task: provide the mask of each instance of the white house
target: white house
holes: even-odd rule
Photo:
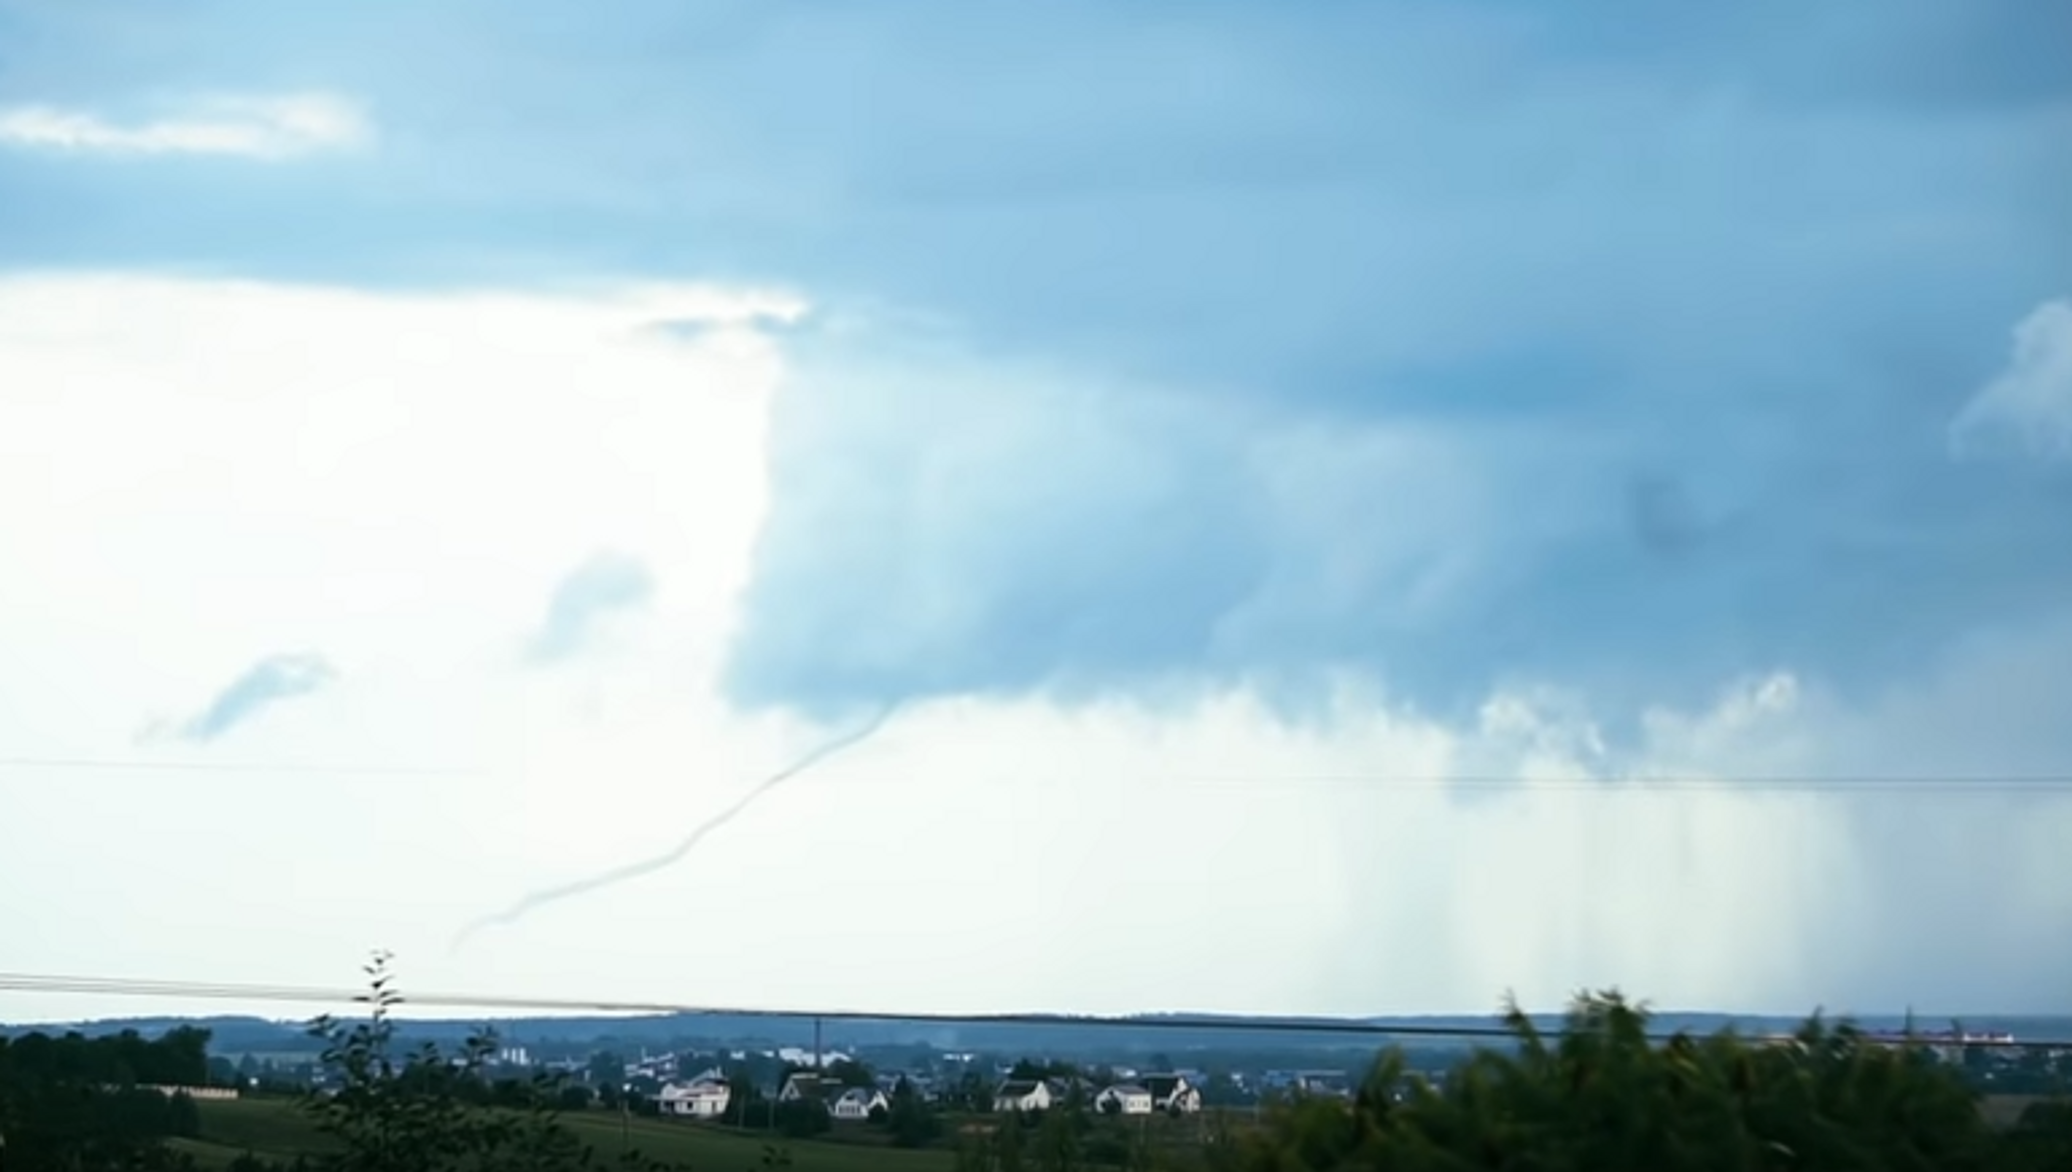
[[[829,1111],[834,1119],[845,1121],[861,1121],[869,1118],[873,1110],[889,1110],[889,1101],[882,1091],[874,1087],[866,1088],[848,1088],[829,1101]]]
[[[1155,1110],[1175,1114],[1191,1114],[1199,1111],[1201,1107],[1200,1091],[1192,1085],[1183,1074],[1158,1074],[1145,1076],[1139,1081],[1151,1097]]]
[[[822,1098],[824,1091],[823,1080],[820,1074],[808,1071],[797,1071],[787,1077],[779,1090],[778,1101],[785,1102]]]
[[[827,1069],[839,1063],[853,1061],[853,1056],[836,1050],[815,1050],[792,1046],[783,1046],[770,1053],[781,1062],[801,1066],[811,1066],[817,1069]]]
[[[663,1085],[656,1097],[659,1110],[662,1115],[707,1119],[716,1118],[724,1114],[730,1100],[731,1088],[724,1080],[701,1078],[687,1083],[672,1083]]]
[[[994,1097],[994,1111],[1002,1113],[1044,1111],[1053,1106],[1052,1090],[1045,1082],[1038,1080],[1009,1080],[999,1086]]]
[[[1093,1105],[1095,1111],[1102,1114],[1138,1115],[1150,1115],[1155,1109],[1152,1093],[1147,1089],[1138,1085],[1124,1083],[1103,1088],[1094,1098]]]

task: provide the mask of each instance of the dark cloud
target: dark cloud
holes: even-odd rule
[[[337,672],[327,660],[313,653],[277,654],[260,660],[222,689],[205,708],[180,726],[177,736],[200,744],[213,741],[256,718],[261,712],[284,701],[312,694],[337,680]]]
[[[968,693],[1154,693],[1190,682],[1256,683],[1295,704],[1322,671],[1367,673],[1426,711],[1460,716],[1506,680],[1550,680],[1585,688],[1611,712],[1659,702],[1706,704],[1724,679],[1788,666],[1857,691],[1922,666],[1975,625],[2053,608],[2072,571],[2072,545],[2042,539],[2061,523],[2064,486],[2021,485],[1947,461],[1936,424],[1851,449],[1814,428],[1768,436],[1724,425],[1677,437],[1678,460],[1664,461],[1660,429],[1616,431],[1484,419],[1323,421],[994,365],[992,379],[954,365],[935,377],[853,381],[849,356],[807,365],[787,390],[775,420],[777,497],[763,535],[728,680],[737,700],[830,711],[916,696]],[[1672,474],[1626,470],[1666,462],[1689,469]]]
[[[1927,656],[1987,614],[2027,614],[2072,574],[2065,488],[1948,464],[1943,431],[1962,397],[2001,365],[2008,325],[2072,284],[2072,160],[2062,5],[1904,0],[1666,8],[1627,0],[1580,3],[966,7],[886,2],[811,9],[641,3],[605,23],[468,1],[376,20],[353,8],[39,20],[38,39],[67,70],[24,61],[8,84],[87,88],[78,59],[136,86],[208,77],[311,77],[365,100],[391,134],[375,156],[223,180],[196,167],[157,168],[147,189],[125,174],[0,159],[0,250],[26,263],[180,264],[377,283],[556,281],[574,269],[784,282],[828,308],[907,314],[951,337],[957,373],[945,377],[926,346],[867,404],[831,365],[850,343],[811,332],[786,339],[807,366],[779,403],[769,515],[729,676],[742,702],[819,707],[961,691],[1144,689],[1181,677],[1298,682],[1324,668],[1369,671],[1421,704],[1442,708],[1511,676],[1552,674],[1623,694],[1703,696],[1722,673],[1791,664],[1856,685]],[[494,19],[498,37],[482,42],[457,15]]]
[[[1674,476],[1656,473],[1635,475],[1627,484],[1626,499],[1634,536],[1644,550],[1664,558],[1681,558],[1694,550],[1702,540],[1706,526],[1687,486]]]

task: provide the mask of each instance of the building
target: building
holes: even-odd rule
[[[1149,1115],[1155,1110],[1153,1094],[1145,1087],[1130,1083],[1123,1083],[1104,1088],[1093,1098],[1093,1107],[1096,1112],[1104,1114],[1135,1115]]]
[[[994,1097],[994,1111],[1003,1113],[1044,1111],[1054,1106],[1051,1088],[1041,1080],[1009,1080],[999,1085]]]
[[[1082,1103],[1091,1093],[1091,1087],[1087,1085],[1083,1079],[1071,1079],[1059,1077],[1051,1077],[1043,1080],[1048,1091],[1050,1103],[1053,1107],[1061,1107],[1071,1104],[1077,1096]]]
[[[1172,1114],[1192,1114],[1201,1109],[1201,1092],[1182,1074],[1154,1074],[1144,1076],[1140,1081],[1142,1086],[1151,1096],[1155,1110]]]
[[[858,1087],[843,1089],[838,1096],[827,1100],[829,1112],[834,1119],[842,1121],[861,1121],[869,1119],[874,1111],[881,1112],[889,1110],[889,1101],[882,1091],[874,1087]]]
[[[810,1071],[795,1071],[784,1080],[778,1095],[778,1102],[788,1102],[804,1100],[820,1100],[824,1098],[828,1085],[820,1074]]]
[[[141,1090],[155,1091],[169,1098],[180,1096],[184,1096],[192,1100],[237,1100],[240,1096],[239,1089],[222,1087],[149,1084],[139,1084],[136,1089]]]
[[[655,1097],[660,1113],[667,1116],[707,1119],[718,1118],[725,1113],[731,1098],[731,1088],[724,1080],[703,1077],[687,1083],[672,1083],[664,1085]]]
[[[1311,1070],[1307,1071],[1268,1071],[1262,1080],[1261,1089],[1267,1092],[1315,1097],[1348,1099],[1352,1097],[1352,1086],[1345,1072],[1333,1070]]]

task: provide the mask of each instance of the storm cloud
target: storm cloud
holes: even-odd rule
[[[1659,698],[1696,703],[1737,673],[1789,666],[1849,690],[1925,666],[1984,621],[2040,620],[2072,568],[2072,484],[1999,461],[1951,460],[1951,423],[2006,364],[2008,329],[2072,287],[2072,159],[2071,13],[2056,5],[1905,0],[1667,15],[1619,0],[1556,7],[1492,0],[1468,5],[1050,7],[1004,13],[887,2],[781,15],[752,6],[639,4],[611,26],[503,13],[493,54],[430,20],[409,38],[347,12],[145,23],[151,34],[106,47],[86,19],[43,19],[44,53],[77,43],[105,73],[22,73],[57,90],[151,72],[163,55],[225,71],[286,48],[395,125],[439,128],[438,163],[400,149],[357,161],[352,183],[313,162],[251,187],[121,205],[84,234],[67,226],[120,178],[29,153],[0,158],[0,245],[24,260],[227,265],[262,275],[411,283],[560,281],[571,268],[729,275],[801,290],[831,327],[787,335],[766,522],[728,677],[740,704],[829,710],[946,693],[1137,691],[1236,677],[1299,695],[1314,672],[1351,665],[1426,708],[1458,710],[1506,679],[1556,677],[1625,707]],[[561,104],[552,120],[522,112],[550,57]],[[419,83],[461,50],[474,62],[466,92]],[[267,231],[288,215],[325,233]]]

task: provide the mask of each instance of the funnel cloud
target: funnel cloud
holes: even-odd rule
[[[663,870],[685,859],[710,833],[727,824],[781,784],[876,735],[892,717],[898,705],[887,705],[856,729],[827,740],[761,782],[737,800],[693,829],[670,850],[655,856],[525,896],[503,912],[484,917],[463,928],[453,941],[456,949],[484,928],[509,925],[548,905],[624,883]]]

